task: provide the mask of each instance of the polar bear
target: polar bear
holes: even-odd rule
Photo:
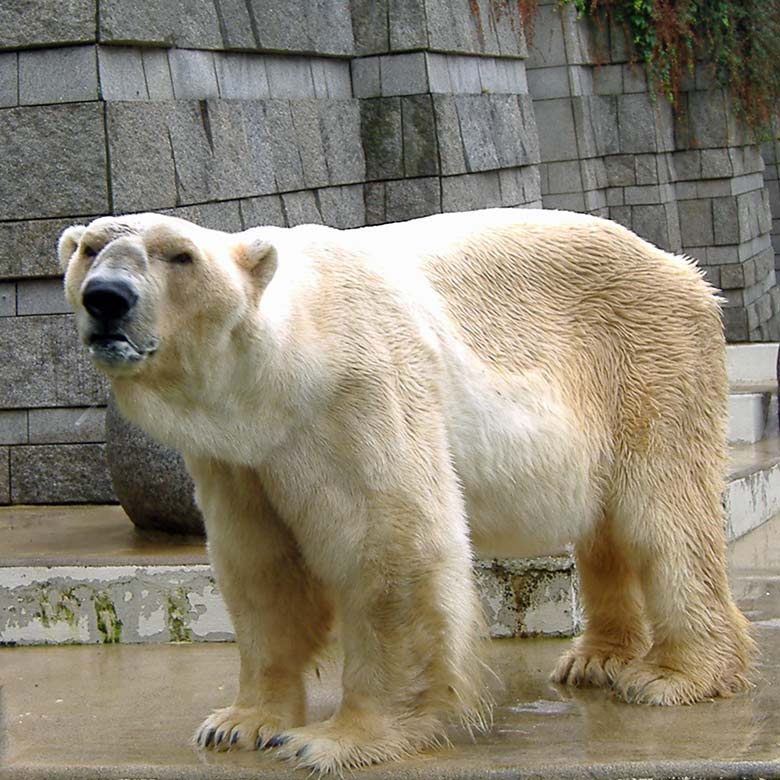
[[[63,231],[58,247],[79,332],[96,366],[109,377],[121,411],[153,436],[183,453],[206,521],[210,559],[234,624],[240,656],[240,689],[234,704],[211,714],[196,733],[201,748],[272,748],[301,767],[332,772],[411,754],[437,742],[447,712],[479,723],[486,706],[480,648],[483,624],[471,568],[474,555],[515,558],[575,546],[587,626],[551,675],[559,683],[610,687],[626,702],[668,705],[689,703],[746,689],[753,642],[726,584],[721,496],[725,467],[726,378],[719,301],[689,261],[661,251],[615,223],[579,213],[507,209],[440,215],[398,224],[341,231],[321,226],[259,227],[232,235],[155,214],[103,218]],[[341,704],[329,720],[306,724],[303,673],[320,651],[337,620],[344,652]]]

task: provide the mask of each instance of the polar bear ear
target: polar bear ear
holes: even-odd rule
[[[259,237],[254,237],[240,242],[234,249],[236,262],[250,272],[255,270],[263,261],[266,261],[272,257],[274,250],[273,245],[266,239]]]
[[[86,226],[80,225],[73,225],[64,230],[59,239],[57,249],[60,266],[63,272],[67,269],[68,264],[79,243],[81,237],[86,230]]]

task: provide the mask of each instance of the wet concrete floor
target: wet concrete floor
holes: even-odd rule
[[[453,747],[416,758],[354,773],[367,778],[576,778],[747,777],[780,778],[780,519],[774,519],[735,544],[731,551],[732,582],[740,604],[753,622],[762,654],[757,664],[756,687],[748,694],[687,707],[657,708],[622,704],[605,691],[567,689],[551,685],[546,678],[558,654],[566,648],[569,640],[496,640],[491,643],[492,665],[498,676],[493,727],[473,740],[458,728],[451,731]],[[229,703],[235,691],[239,657],[233,644],[146,646],[84,646],[0,649],[0,778],[188,778],[303,778],[308,775],[277,762],[267,753],[203,754],[188,744],[193,730],[212,708]],[[336,705],[334,670],[312,683],[312,716],[326,716]]]

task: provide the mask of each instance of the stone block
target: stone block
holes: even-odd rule
[[[450,95],[433,95],[433,102],[436,122],[441,170],[442,175],[451,175],[465,173],[467,170],[458,114],[455,97]]]
[[[616,95],[623,93],[623,73],[622,66],[618,65],[598,65],[593,70],[593,86],[595,94],[606,95]]]
[[[177,101],[167,116],[167,135],[172,153],[178,204],[184,205],[217,200],[228,200],[270,193],[277,187],[285,189],[299,189],[304,186],[299,152],[290,139],[295,137],[288,103],[284,101],[244,101],[215,100],[193,102]],[[275,124],[278,117],[283,118],[283,133],[276,133]],[[283,166],[276,158],[280,149],[283,154]]]
[[[699,198],[699,188],[697,182],[692,181],[690,182],[676,182],[674,186],[675,193],[677,200],[689,200]]]
[[[49,277],[61,273],[56,253],[56,246],[59,236],[64,228],[80,220],[76,219],[56,219],[52,220],[35,220],[0,223],[0,278],[15,279],[26,277]]]
[[[552,209],[585,212],[587,211],[584,193],[567,193],[565,194],[552,194],[544,197],[543,201],[545,209]]]
[[[578,139],[584,154],[602,156],[615,154],[623,150],[620,144],[618,129],[618,97],[594,95],[573,100],[574,116],[579,130]]]
[[[320,124],[326,160],[329,168],[330,184],[335,185],[363,182],[366,177],[366,155],[363,151],[361,125],[361,109],[357,100],[339,100],[333,99],[319,104]]]
[[[60,0],[14,0],[0,3],[0,48],[24,48],[32,46],[57,45],[92,42],[95,38],[96,0],[68,0],[64,3]]]
[[[308,57],[277,57],[273,56],[266,59],[266,67],[271,97],[279,99],[292,99],[315,98],[314,82]]]
[[[541,5],[537,8],[534,25],[535,29],[533,44],[529,53],[528,61],[529,77],[531,69],[554,66],[564,66],[568,64],[566,53],[560,6],[556,5]]]
[[[643,186],[632,186],[626,187],[624,193],[626,205],[651,204],[660,204],[665,200],[662,196],[660,187],[656,185],[647,185]]]
[[[525,95],[529,93],[529,84],[528,80],[530,71],[526,71],[525,60],[498,58],[494,60],[496,68],[496,76],[497,80],[495,89],[492,91],[502,94],[516,94]]]
[[[443,177],[441,181],[442,193],[442,212],[454,212],[497,207],[501,207],[501,190],[498,172],[494,171],[467,174],[459,176]]]
[[[222,98],[248,100],[262,99],[271,96],[266,68],[266,60],[262,55],[246,54],[215,54],[215,60],[216,74],[219,93]]]
[[[17,314],[22,315],[51,314],[71,313],[72,309],[66,301],[64,296],[63,283],[60,278],[52,279],[20,280],[17,285]]]
[[[421,52],[392,54],[380,57],[380,76],[381,94],[385,97],[419,94],[428,92],[428,81],[425,54]]]
[[[8,447],[0,447],[0,504],[5,505],[10,503],[10,455]]]
[[[719,245],[739,243],[739,228],[738,211],[736,199],[732,197],[712,199],[713,213],[714,235],[714,242]]]
[[[271,157],[266,163],[268,177],[267,188],[258,193],[246,194],[269,194],[276,190],[281,191],[291,191],[305,188],[301,160],[296,148],[289,140],[296,136],[289,101],[274,100],[263,103],[250,103],[242,106],[247,126],[251,128],[252,135],[249,140],[252,147],[260,151],[267,150]]]
[[[388,0],[351,0],[351,15],[356,55],[364,55],[390,51]]]
[[[596,158],[584,159],[580,161],[580,167],[584,189],[589,190],[606,188],[608,184],[604,158]]]
[[[762,189],[764,185],[764,178],[761,172],[748,174],[732,178],[729,182],[730,186],[730,194],[735,195],[740,195],[749,192]]]
[[[270,225],[282,227],[286,226],[281,197],[277,195],[268,195],[239,201],[243,225],[245,229],[262,225]]]
[[[412,49],[428,48],[428,36],[425,3],[418,0],[389,0],[388,7],[389,48],[393,51]]]
[[[453,92],[453,88],[450,77],[448,61],[449,55],[427,52],[425,53],[427,74],[430,93],[441,93],[448,94]]]
[[[98,83],[95,46],[75,46],[63,48],[35,50],[19,52],[19,105],[33,105],[93,101],[98,99]]]
[[[446,58],[450,82],[454,94],[481,94],[482,88],[478,58],[472,57],[450,55]]]
[[[411,219],[442,212],[442,201],[440,183],[437,177],[405,179],[386,182],[385,207],[385,221],[392,222]]]
[[[16,315],[16,282],[0,282],[0,316],[12,316]]]
[[[174,95],[177,100],[200,100],[219,96],[219,91],[214,61],[214,54],[208,51],[173,49],[168,52],[169,63],[173,86]]]
[[[655,155],[639,155],[635,156],[636,185],[649,185],[659,183],[657,159]]]
[[[322,224],[323,220],[314,192],[306,190],[296,192],[284,193],[281,196],[286,223],[291,227],[303,224]]]
[[[498,171],[500,192],[502,206],[507,207],[523,206],[534,199],[534,193],[528,193],[528,187],[529,183],[524,175],[524,169],[520,168],[512,168],[510,169],[503,169]],[[540,188],[537,183],[536,199],[540,197]]]
[[[719,89],[708,91],[695,91],[687,94],[687,108],[685,112],[678,115],[676,126],[678,148],[687,148],[696,147],[703,149],[730,146],[729,131],[726,105],[723,92]]]
[[[386,221],[386,184],[383,182],[369,182],[364,185],[364,197],[366,212],[366,224],[371,225],[384,224]]]
[[[540,162],[537,130],[532,110],[525,110],[524,102],[531,102],[528,96],[501,95],[483,96],[482,101],[487,100],[489,109],[488,114],[491,125],[500,167],[514,167],[537,163]]]
[[[0,318],[0,363],[3,367],[4,380],[0,387],[0,407],[7,409],[98,405],[106,403],[107,382],[92,366],[85,350],[78,339],[71,315],[46,315],[38,316]]]
[[[10,473],[11,479],[11,499],[12,503],[35,504],[82,503],[110,503],[115,501],[105,457],[105,444],[62,444],[58,445],[25,445],[13,447],[11,451]]]
[[[676,151],[672,158],[677,181],[694,181],[701,178],[702,174],[701,161],[701,152],[697,150]]]
[[[361,136],[366,162],[366,175],[369,180],[399,178],[403,177],[403,151],[401,105],[400,98],[380,98],[360,101],[361,125]]]
[[[593,87],[592,66],[588,65],[577,65],[569,68],[569,75],[571,86],[571,93],[575,96],[590,96],[594,92]]]
[[[249,4],[243,0],[215,0],[214,3],[224,48],[228,50],[253,50],[259,46],[255,34],[256,27]]]
[[[168,3],[163,0],[137,0],[129,4],[121,0],[100,0],[99,35],[101,42],[110,43],[155,45],[165,47],[177,47],[181,49],[220,49],[224,47],[219,17],[215,0],[184,0],[180,3]]]
[[[320,126],[319,117],[319,102],[315,100],[299,100],[290,102],[290,107],[295,134],[293,138],[288,138],[286,142],[294,144],[300,157],[305,187],[312,188],[327,186],[329,182],[329,174]]]
[[[228,201],[218,201],[207,203],[161,210],[160,213],[188,220],[204,227],[227,232],[239,232],[244,229],[244,225],[238,199]]]
[[[29,410],[29,443],[34,444],[83,443],[101,443],[106,441],[105,422],[105,407],[85,407],[83,408],[36,409]]]
[[[657,246],[668,250],[670,249],[669,228],[666,209],[663,205],[637,205],[632,208],[632,228],[639,235]]]
[[[106,105],[106,119],[109,139],[112,200],[115,209],[120,212],[152,210],[173,207],[179,203],[174,153],[169,125],[174,107],[170,103],[146,102],[126,103],[118,102]]]
[[[349,62],[345,60],[329,59],[318,57],[310,59],[310,65],[314,86],[315,96],[319,99],[331,98],[348,99],[353,97],[352,83]]]
[[[721,267],[704,267],[700,269],[706,282],[716,289],[721,289]]]
[[[536,99],[547,99],[568,97],[571,93],[571,88],[569,78],[569,68],[565,66],[553,66],[533,69],[529,69],[527,75],[529,92]]]
[[[712,200],[702,200],[682,201],[678,202],[678,208],[683,245],[688,246],[712,245],[714,238]]]
[[[0,160],[0,220],[16,220],[77,214],[101,214],[109,211],[106,187],[106,154],[102,107],[97,103],[13,108],[0,111],[0,136],[3,140],[3,154]]]
[[[583,185],[579,161],[574,160],[563,162],[555,162],[547,164],[548,182],[548,190],[543,194],[557,194],[579,192],[583,192]]]
[[[609,218],[622,225],[630,229],[631,229],[632,225],[631,212],[632,210],[630,206],[615,206],[609,208]]]
[[[354,43],[349,0],[323,0],[313,3],[308,0],[287,0],[283,4],[273,0],[248,0],[260,49],[270,51],[299,52],[314,52],[333,55],[345,55],[353,53]]]
[[[545,162],[574,159],[578,158],[578,149],[571,100],[567,99],[539,100],[534,105],[536,116],[536,123],[539,135],[539,141],[541,160]]]
[[[608,188],[606,192],[607,204],[609,207],[618,206],[622,206],[625,204],[625,200],[623,188],[616,187],[612,188]]]
[[[24,444],[28,443],[28,410],[20,409],[18,410],[0,410],[0,445],[9,445]]]
[[[744,308],[740,307],[723,307],[722,314],[726,339],[730,343],[736,343],[748,341],[747,314]]]
[[[490,105],[481,95],[456,95],[455,100],[467,169],[471,172],[495,169],[501,167],[494,133]]]
[[[648,91],[647,78],[644,66],[637,64],[630,63],[623,66],[623,91],[626,93],[639,93]]]
[[[655,115],[656,107],[652,103],[648,94],[644,93],[619,95],[617,99],[617,107],[620,141],[620,151],[624,153],[634,153],[653,152],[658,150]]]
[[[149,98],[144,71],[142,53],[140,48],[116,46],[100,46],[98,50],[98,65],[101,97],[105,100],[144,100]]]
[[[361,184],[324,188],[317,192],[321,216],[324,224],[341,229],[360,227],[366,225],[366,217],[363,188]]]
[[[18,55],[15,51],[6,53],[0,53],[0,108],[16,106],[19,101],[18,72]]]
[[[174,100],[173,87],[167,51],[163,49],[142,49],[142,60],[149,99],[157,101]]]
[[[402,119],[404,176],[408,178],[419,176],[435,175],[439,173],[439,162],[435,123],[432,99],[430,95],[401,97],[401,113]]]
[[[753,193],[745,193],[737,197],[737,212],[739,227],[739,234],[740,242],[744,242],[752,239],[760,235],[761,231],[759,225],[757,203]]]
[[[351,73],[354,97],[359,98],[368,98],[379,97],[381,93],[380,66],[380,57],[364,57],[351,60]]]
[[[604,161],[608,185],[614,187],[619,187],[632,185],[636,183],[635,159],[633,155],[614,155],[606,157]]]
[[[733,169],[728,149],[723,148],[721,149],[703,149],[701,152],[701,170],[703,178],[725,178],[733,175]]]

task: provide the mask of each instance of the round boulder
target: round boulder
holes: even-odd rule
[[[178,453],[152,440],[138,427],[122,417],[113,398],[109,402],[106,415],[107,461],[115,494],[121,505],[134,524],[141,529],[188,535],[204,535],[204,528],[202,517],[195,503],[193,482],[186,470],[183,459]]]

